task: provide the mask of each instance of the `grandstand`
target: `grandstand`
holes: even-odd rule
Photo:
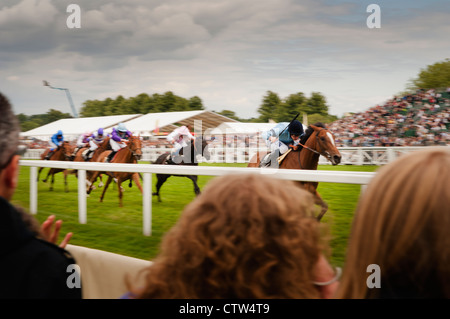
[[[400,97],[394,97],[383,104],[375,106],[364,112],[352,114],[330,124],[329,128],[336,137],[336,141],[339,147],[350,146],[356,147],[363,146],[413,146],[446,145],[450,142],[449,130],[450,126],[450,92],[439,92],[418,90],[415,94],[411,94]]]

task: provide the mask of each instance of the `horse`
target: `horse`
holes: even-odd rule
[[[291,150],[289,151],[279,165],[279,168],[286,169],[296,169],[317,170],[320,155],[324,156],[333,165],[338,165],[341,160],[341,155],[335,144],[335,139],[332,133],[321,123],[316,123],[316,124],[308,126],[300,142],[301,146],[297,151]],[[313,194],[315,198],[315,203],[321,206],[321,211],[317,217],[319,222],[328,209],[328,205],[321,197],[317,191],[318,182],[305,182],[297,181],[298,184]],[[261,159],[263,159],[267,152],[259,152],[253,156],[247,167],[259,167]]]
[[[210,158],[210,153],[208,147],[209,142],[203,138],[197,137],[194,143],[189,142],[188,145],[182,148],[179,153],[181,160],[179,163],[177,163],[169,158],[170,153],[168,152],[161,154],[152,164],[175,165],[187,165],[198,166],[197,155],[203,155],[208,161]],[[156,188],[156,192],[151,193],[154,196],[158,196],[158,201],[161,202],[160,189],[161,187],[171,175],[169,174],[156,174],[157,179]],[[182,177],[186,177],[190,179],[193,183],[194,187],[194,194],[199,195],[201,191],[197,183],[198,177],[197,175],[172,175],[175,176]]]
[[[119,206],[123,208],[122,196],[123,198],[123,190],[121,186],[122,182],[130,179],[129,187],[131,187],[133,180],[138,187],[142,195],[143,192],[139,179],[139,173],[119,172],[100,172],[98,171],[93,173],[89,181],[91,183],[87,191],[87,195],[92,191],[94,182],[99,175],[99,174],[104,173],[108,175],[108,179],[106,183],[100,198],[100,202],[102,202],[106,191],[113,178],[117,183],[119,194]],[[141,158],[142,154],[140,136],[130,136],[127,142],[127,146],[118,151],[117,153],[111,161],[111,163],[126,163],[137,164],[137,161]],[[111,151],[103,151],[98,158],[98,162],[104,162]]]
[[[70,160],[70,157],[73,152],[74,148],[68,141],[64,141],[53,153],[49,160],[66,161]],[[50,169],[45,179],[41,180],[46,183],[51,174],[52,179],[51,180],[51,184],[49,188],[50,191],[53,191],[54,175],[62,171],[64,172],[64,178],[65,192],[69,192],[68,188],[67,177],[68,173],[66,169],[49,168]],[[41,160],[45,159],[50,150],[48,148],[41,156]],[[38,172],[37,182],[39,180],[39,176],[44,167],[41,167]]]
[[[92,162],[97,162],[99,158],[102,153],[108,150],[111,150],[110,142],[110,138],[108,135],[98,146],[98,148],[92,153],[92,157],[87,161]],[[73,159],[74,162],[85,162],[85,159],[83,155],[90,148],[88,147],[79,148]],[[88,188],[91,184],[90,180],[94,173],[93,171],[87,171],[86,174],[86,182]],[[103,186],[102,178],[101,175],[98,175],[98,178],[100,178],[100,182],[98,186],[101,187]],[[78,177],[77,174],[77,170],[73,170],[69,173],[74,174]]]

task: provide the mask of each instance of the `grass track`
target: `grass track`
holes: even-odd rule
[[[122,185],[125,189],[123,200],[124,208],[118,208],[118,193],[116,185],[111,184],[105,196],[104,202],[100,204],[99,199],[102,189],[97,189],[93,191],[87,201],[87,224],[78,224],[78,211],[77,180],[74,175],[68,176],[69,193],[64,192],[63,174],[59,173],[55,175],[54,191],[49,191],[49,185],[40,181],[38,185],[38,212],[36,218],[42,223],[51,213],[64,221],[62,233],[73,232],[72,244],[108,251],[124,255],[148,260],[153,258],[157,255],[162,237],[176,222],[184,207],[195,198],[192,182],[188,178],[178,177],[170,177],[161,189],[162,203],[158,202],[155,196],[152,201],[152,236],[148,237],[142,235],[142,197],[138,189],[134,184],[130,189],[127,182]],[[318,190],[321,195],[329,205],[329,209],[322,220],[329,228],[331,236],[332,256],[332,263],[338,266],[343,266],[345,251],[354,211],[360,192],[360,186],[350,184],[320,183]],[[29,208],[29,167],[21,167],[18,187],[13,199],[13,203]],[[337,166],[321,165],[319,170],[364,171],[375,171],[378,166]],[[198,184],[202,189],[213,176],[199,176]],[[246,164],[204,164],[210,166],[238,166],[245,167]],[[48,169],[44,169],[41,174],[40,179],[44,178],[47,173]],[[152,185],[153,189],[156,182],[155,174],[152,174],[153,181]]]

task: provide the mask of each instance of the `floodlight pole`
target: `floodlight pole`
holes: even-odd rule
[[[68,88],[59,88],[51,86],[48,82],[44,80],[43,83],[44,86],[48,86],[50,88],[60,90],[64,90],[68,99],[73,113],[76,118],[78,118],[79,117],[74,105],[72,99],[70,92]]]

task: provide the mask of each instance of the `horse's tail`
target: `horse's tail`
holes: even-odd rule
[[[167,153],[164,153],[159,156],[158,157],[154,162],[151,163],[153,164],[160,164],[164,163],[164,162],[167,158],[170,153],[166,152]]]

